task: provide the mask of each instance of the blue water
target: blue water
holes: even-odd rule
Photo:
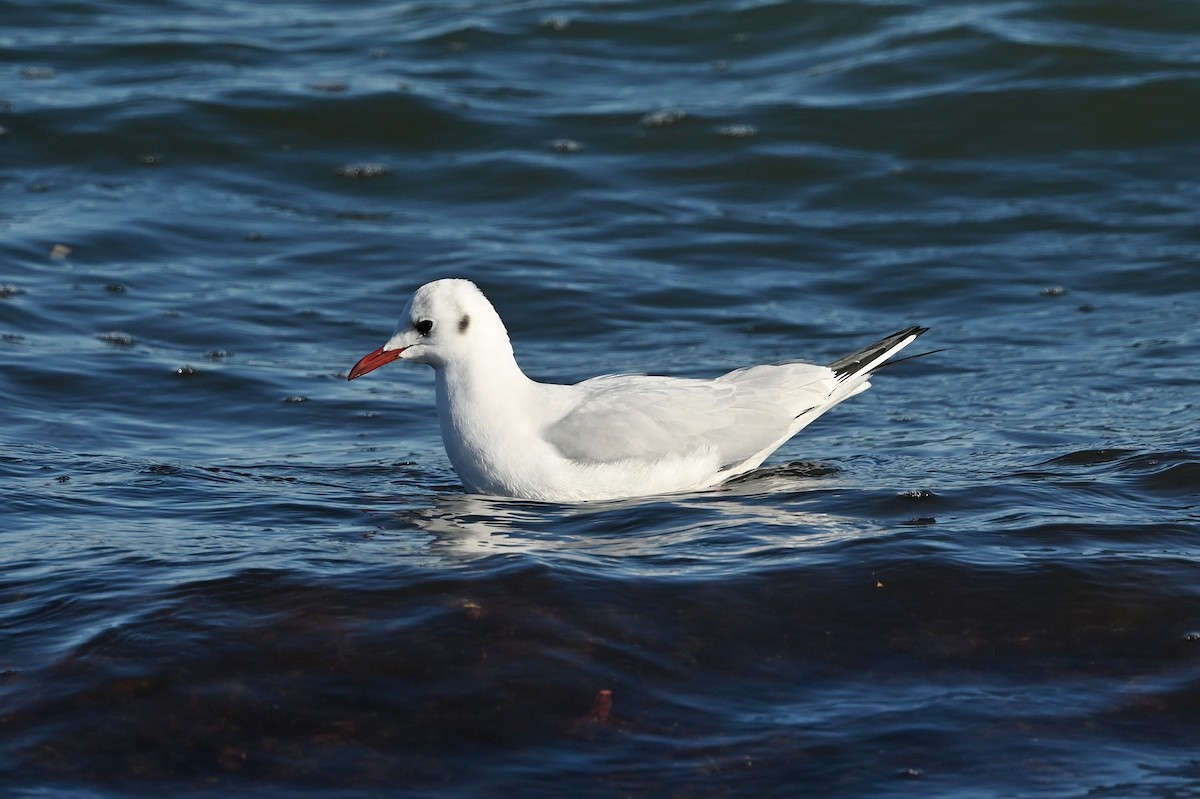
[[[263,796],[832,797],[1200,797],[1200,412],[1200,6],[1182,2],[454,2],[246,3],[0,0],[0,792],[7,797]],[[791,357],[826,362],[912,323],[932,326],[920,345],[945,351],[880,372],[871,391],[831,412],[748,477],[706,494],[570,506],[466,496],[441,449],[429,371],[397,365],[347,384],[348,367],[383,342],[414,288],[444,275],[476,279],[503,314],[526,372],[556,382],[627,370],[698,376]]]

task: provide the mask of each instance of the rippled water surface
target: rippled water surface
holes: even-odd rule
[[[838,797],[1200,797],[1200,376],[1200,6],[1182,2],[453,2],[0,2],[0,792],[9,797],[257,796]],[[881,372],[872,391],[831,412],[749,476],[705,494],[566,506],[466,496],[442,451],[428,370],[395,366],[347,384],[347,368],[387,337],[408,295],[424,281],[451,275],[476,279],[504,315],[527,373],[554,382],[625,370],[698,375],[792,357],[828,361],[912,323],[932,326],[920,344],[945,351]]]

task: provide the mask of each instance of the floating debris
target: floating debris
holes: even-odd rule
[[[119,331],[112,331],[101,334],[98,338],[103,341],[114,346],[123,347],[131,346],[136,343],[136,339],[133,335]]]
[[[0,285],[0,299],[9,299],[15,296],[26,293],[25,291],[14,285],[5,283]]]
[[[898,498],[910,500],[929,500],[938,497],[933,491],[926,489],[910,489],[897,494]]]
[[[73,251],[71,247],[60,243],[55,243],[50,251],[50,258],[57,260],[62,260],[69,256]]]
[[[105,290],[110,293],[123,293],[127,290],[124,285],[114,282],[106,285]]]
[[[664,127],[676,124],[685,119],[687,114],[684,111],[676,109],[671,109],[651,113],[644,116],[641,121],[641,124],[646,127]]]
[[[1043,288],[1039,293],[1043,296],[1047,296],[1056,297],[1065,295],[1067,292],[1065,288],[1061,286],[1051,286]]]
[[[356,179],[369,179],[384,176],[390,173],[390,169],[386,165],[366,163],[367,164],[353,164],[340,167],[337,170],[337,174],[341,176]]]
[[[568,18],[561,16],[551,16],[541,20],[541,26],[547,30],[556,31],[561,31],[565,29],[569,26],[570,22]]]
[[[756,126],[748,124],[735,124],[722,127],[718,130],[718,134],[725,137],[736,138],[742,138],[751,137],[757,134],[758,130]]]
[[[301,395],[293,395],[295,396],[286,397],[282,402],[289,403],[299,403],[308,402],[308,397]]]
[[[551,142],[551,147],[555,152],[566,153],[575,153],[584,150],[583,145],[577,141],[569,139],[559,139]]]
[[[598,693],[594,701],[593,707],[584,718],[586,721],[598,723],[605,723],[609,721],[611,713],[613,701],[613,692],[609,689],[602,689]]]

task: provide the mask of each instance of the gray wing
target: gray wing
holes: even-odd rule
[[[823,410],[838,382],[828,367],[793,362],[744,368],[711,380],[629,375],[599,377],[577,385],[581,399],[545,430],[545,438],[569,459],[586,462],[609,462],[627,459],[656,459],[702,451],[714,451],[722,468],[735,465],[784,443],[799,427],[798,418],[817,407]]]
[[[869,376],[928,329],[923,327],[910,327],[824,366],[795,361],[750,367],[734,371],[713,380],[626,375],[595,378],[570,388],[576,396],[560,408],[564,411],[545,430],[545,438],[569,459],[587,462],[608,462],[629,459],[655,460],[673,455],[715,451],[721,471],[753,468],[772,451],[833,406],[869,388]]]

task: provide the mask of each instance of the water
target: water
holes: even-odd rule
[[[0,787],[10,797],[251,796],[649,796],[1200,797],[1200,569],[1196,354],[1200,338],[1200,12],[1193,3],[837,2],[194,3],[0,2],[0,459]],[[712,493],[564,507],[464,495],[441,449],[427,370],[394,366],[347,384],[347,368],[384,340],[414,287],[449,274],[478,280],[506,319],[527,372],[561,382],[619,370],[708,376],[740,365],[798,357],[827,361],[912,323],[933,327],[920,344],[947,351],[880,373],[873,388],[805,431],[757,473]]]

